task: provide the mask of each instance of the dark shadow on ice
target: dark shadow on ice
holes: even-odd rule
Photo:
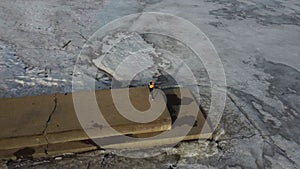
[[[169,111],[172,121],[172,125],[175,122],[178,116],[178,114],[180,110],[180,106],[183,105],[187,105],[191,104],[194,100],[190,98],[186,97],[184,97],[181,99],[180,93],[175,93],[174,94],[175,90],[169,89],[164,91],[165,94],[167,99],[167,107]],[[196,120],[195,119],[196,118],[192,117],[193,119],[181,119],[182,122],[180,122],[181,124],[184,120],[185,122],[183,123],[187,123],[189,124],[194,123],[192,122]]]

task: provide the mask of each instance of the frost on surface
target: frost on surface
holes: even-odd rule
[[[207,76],[206,72],[197,56],[190,49],[179,42],[168,37],[145,34],[139,34],[135,32],[117,32],[115,33],[104,37],[104,39],[92,38],[96,40],[92,42],[88,42],[80,56],[80,60],[85,61],[96,67],[99,70],[118,81],[131,81],[131,85],[144,85],[148,83],[150,79],[154,79],[159,84],[166,86],[175,86],[179,84],[183,86],[191,86],[196,85],[201,82],[207,84]],[[86,71],[84,66],[80,66],[83,72]],[[199,74],[201,71],[202,79],[199,80]],[[171,41],[172,45],[169,44]]]

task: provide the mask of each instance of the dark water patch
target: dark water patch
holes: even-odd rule
[[[221,27],[225,27],[225,25],[221,22],[209,22],[209,24],[217,28]]]
[[[267,80],[270,84],[268,91],[269,95],[269,97],[276,97],[288,107],[287,111],[291,111],[291,110],[295,111],[299,116],[300,114],[300,104],[299,100],[300,92],[300,72],[297,70],[289,66],[280,63],[276,63],[269,61],[265,60],[265,59],[261,57],[256,59],[256,63],[254,66],[257,68],[263,69],[264,72],[271,75],[273,77]]]
[[[300,127],[299,125],[300,117],[298,116],[291,118],[289,114],[285,112],[279,112],[276,108],[271,106],[267,104],[262,100],[253,96],[253,95],[244,92],[233,88],[229,88],[229,90],[237,96],[242,102],[246,103],[249,108],[250,108],[251,112],[247,112],[250,116],[250,118],[253,114],[259,118],[257,119],[253,119],[258,126],[264,130],[267,130],[263,133],[265,134],[276,135],[280,135],[287,140],[293,141],[299,144],[300,144],[300,133],[299,129]],[[257,104],[261,106],[262,111],[264,111],[271,115],[275,118],[279,120],[281,124],[279,127],[274,126],[274,121],[268,120],[263,120],[265,116],[262,112],[259,111],[255,105],[256,104]],[[285,119],[289,119],[290,120],[285,120]]]
[[[151,4],[149,5],[156,4],[162,2],[162,0],[144,0],[142,1],[146,3],[147,4]]]
[[[244,2],[241,2],[237,0],[223,0],[219,1],[215,0],[208,0],[205,2],[211,2],[221,4],[223,5],[223,7],[215,10],[212,10],[208,13],[217,17],[221,17],[230,20],[242,20],[251,18],[256,20],[256,22],[262,25],[295,25],[300,26],[300,15],[299,11],[294,10],[291,14],[286,14],[279,11],[283,11],[287,7],[283,6],[281,2],[275,1],[271,1],[265,2],[263,1],[255,2],[255,4],[248,4]],[[262,14],[267,13],[269,14]]]
[[[295,14],[286,15],[288,14],[274,15],[268,15],[261,17],[258,21],[258,23],[261,23],[263,25],[268,25],[272,24],[279,25],[295,25],[300,26],[300,18],[298,13],[293,13]]]
[[[13,154],[17,159],[32,158],[32,156],[35,152],[36,151],[32,148],[30,148],[26,147],[26,148],[21,149],[13,153]]]
[[[284,116],[288,116],[288,117],[293,120],[289,120],[285,123],[283,123],[283,127],[280,129],[283,134],[289,135],[295,138],[295,140],[299,145],[300,141],[300,131],[299,133],[300,123],[299,125],[300,117],[300,73],[299,71],[289,66],[280,63],[276,63],[268,61],[263,58],[259,58],[261,59],[257,59],[256,67],[263,69],[264,72],[271,75],[273,77],[267,80],[270,84],[268,89],[268,93],[270,98],[277,98],[283,103],[285,107]]]

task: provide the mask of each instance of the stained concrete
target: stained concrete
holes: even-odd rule
[[[171,129],[171,118],[163,97],[156,97],[156,102],[160,102],[163,106],[163,111],[157,119],[149,123],[139,123],[131,121],[122,116],[115,107],[109,90],[103,90],[99,91],[96,91],[97,100],[100,106],[101,112],[105,119],[109,122],[109,126],[98,124],[86,130],[95,130],[94,135],[89,137],[84,130],[78,119],[75,111],[72,97],[72,93],[48,95],[38,96],[2,99],[0,103],[1,111],[1,127],[7,130],[1,131],[0,144],[0,151],[9,151],[12,149],[19,149],[27,147],[33,147],[44,146],[52,144],[86,140],[92,138],[100,138],[117,135],[130,134],[135,134],[164,131]],[[128,91],[132,97],[129,97],[135,105],[139,104],[137,108],[145,110],[149,109],[149,90],[145,87],[140,88],[132,88]],[[108,128],[115,128],[118,132],[112,134]],[[89,92],[80,92],[80,96],[85,97]],[[125,89],[114,89],[121,93]],[[83,112],[87,118],[89,115],[87,112]],[[84,100],[88,102],[90,100],[86,99]],[[151,110],[156,112],[156,109]],[[32,116],[35,118],[30,118]]]
[[[57,155],[95,150],[100,148],[107,149],[133,149],[140,148],[145,149],[159,146],[176,144],[181,141],[203,139],[207,139],[212,138],[212,130],[204,130],[205,116],[201,110],[196,100],[189,90],[184,88],[163,89],[164,94],[169,102],[165,102],[158,97],[154,98],[167,105],[165,110],[158,119],[150,123],[134,123],[121,116],[116,108],[112,108],[111,91],[107,90],[96,91],[96,95],[99,99],[100,108],[107,121],[109,121],[111,126],[120,132],[117,136],[100,131],[109,126],[102,126],[99,133],[89,138],[78,122],[75,111],[73,107],[72,97],[71,93],[55,95],[56,103],[55,108],[48,120],[44,135],[33,136],[31,135],[21,137],[16,136],[9,138],[3,138],[0,140],[1,152],[0,157],[6,159],[33,158]],[[146,110],[149,108],[147,104],[149,98],[148,88],[143,87],[141,88],[129,88],[132,103],[140,109]],[[48,95],[40,97],[36,96],[40,102],[44,103],[43,98],[52,97],[52,95]],[[190,130],[185,133],[184,126],[189,126]],[[24,98],[18,98],[18,100],[24,102]],[[114,89],[120,92],[125,89]],[[85,95],[86,92],[82,92],[81,96]],[[124,134],[128,138],[123,138]],[[55,130],[51,129],[54,125]],[[18,101],[13,103],[17,105]],[[163,135],[160,137],[155,137],[159,135]],[[144,100],[146,104],[142,104]],[[30,97],[26,98],[30,100]]]
[[[49,95],[47,96],[35,96],[22,98],[18,98],[0,99],[0,128],[3,129],[0,134],[0,139],[6,138],[23,136],[27,136],[42,135],[44,130],[46,126],[46,123],[48,119],[55,107],[55,95]]]

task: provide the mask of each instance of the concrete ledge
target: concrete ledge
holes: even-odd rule
[[[36,96],[17,98],[0,99],[0,126],[2,130],[0,134],[0,151],[9,149],[35,146],[48,144],[61,143],[73,141],[89,139],[79,122],[73,104],[72,93],[65,94],[60,94]],[[111,127],[120,132],[116,134],[136,134],[161,131],[167,130],[171,128],[171,119],[167,107],[158,119],[147,124],[133,122],[120,115],[115,107],[109,90],[103,90],[99,91],[95,91],[97,101],[100,106],[102,114],[111,126],[102,126],[102,124],[98,124],[88,130],[94,130],[98,133],[93,137],[101,138],[116,135],[109,132],[107,128]],[[148,89],[144,87],[138,88],[130,88],[129,93],[135,97],[129,97],[134,104],[140,102],[139,108],[146,110],[149,108],[149,94]],[[91,92],[81,92],[83,97]],[[115,89],[121,92],[126,89]]]
[[[0,153],[2,150],[17,149],[17,148],[32,147],[41,145],[45,145],[48,144],[48,143],[45,137],[40,135],[36,136],[24,136],[12,138],[0,139]]]
[[[55,95],[45,95],[41,96],[35,96],[19,98],[12,98],[0,99],[0,128],[2,129],[0,133],[0,139],[7,138],[18,137],[23,136],[42,135],[46,127],[46,123],[51,113],[55,107]]]
[[[0,135],[0,158],[13,158],[36,157],[55,155],[66,153],[73,153],[98,149],[98,148],[115,149],[146,148],[176,143],[181,140],[205,139],[210,138],[212,133],[209,131],[204,131],[200,134],[205,120],[204,116],[193,96],[188,89],[176,89],[169,89],[163,90],[167,98],[167,108],[158,119],[148,123],[135,123],[123,117],[113,105],[110,92],[109,90],[96,91],[95,93],[103,115],[109,123],[115,130],[119,131],[119,135],[117,135],[109,133],[104,126],[95,125],[95,128],[90,128],[95,134],[93,138],[89,138],[81,126],[77,118],[73,105],[72,93],[28,97],[24,98],[0,99],[0,116],[4,118],[0,119],[1,128],[8,129]],[[131,100],[132,104],[137,108],[141,110],[146,110],[149,106],[148,100],[149,96],[148,89],[143,86],[138,88],[130,88]],[[150,138],[151,137],[171,129],[178,127],[182,127],[182,125],[187,125],[193,127],[187,135],[182,135],[179,133],[171,135],[167,135],[161,139]],[[117,139],[122,135],[126,135],[135,138],[149,138],[148,140],[131,141]],[[101,140],[107,140],[105,144],[98,146],[90,140],[92,139]],[[196,122],[191,121],[192,112],[198,112]],[[180,121],[171,125],[172,121]],[[180,109],[182,114],[177,114]],[[28,121],[32,123],[25,123]]]
[[[19,159],[30,158],[49,157],[66,154],[82,152],[90,151],[99,149],[99,147],[89,143],[91,141],[85,140],[87,141],[80,141],[63,143],[44,145],[37,146],[31,147],[25,147],[21,149],[17,149],[1,150],[0,153],[0,159],[8,160],[9,159],[15,160]]]
[[[203,140],[210,139],[212,136],[212,132],[208,131],[203,131],[203,126],[205,119],[201,111],[198,114],[198,115],[196,123],[192,124],[193,126],[188,134],[184,135],[180,132],[167,135],[161,138],[157,138],[153,137],[155,136],[162,133],[163,132],[157,132],[140,134],[130,135],[130,137],[137,138],[151,138],[147,140],[131,141],[129,140],[131,139],[125,140],[121,140],[118,135],[114,137],[102,138],[107,140],[107,144],[102,146],[101,147],[101,148],[108,149],[122,149],[143,148],[148,148],[158,146],[175,144],[181,141],[196,140]],[[172,128],[175,128],[176,126],[172,126]],[[180,118],[184,118],[184,115],[183,117]]]
[[[112,133],[107,132],[106,128],[113,128],[119,132],[119,134],[129,134],[144,133],[156,131],[162,131],[171,128],[171,119],[167,108],[165,108],[159,118],[151,122],[147,123],[137,123],[129,120],[121,115],[118,111],[114,104],[111,94],[111,90],[98,90],[100,91],[95,91],[96,99],[99,106],[100,107],[90,108],[90,111],[101,109],[101,114],[109,124],[109,126],[105,126],[104,124],[98,124],[93,121],[89,121],[90,125],[89,130],[99,131],[99,135],[94,137],[103,137],[112,136]],[[82,127],[78,120],[77,114],[75,112],[72,96],[72,94],[56,94],[56,106],[55,110],[51,116],[51,120],[48,124],[48,128],[44,132],[48,134],[55,133],[59,133],[67,131],[75,131],[82,130]],[[147,110],[150,106],[149,101],[149,93],[147,87],[140,87],[136,88],[129,88],[129,94],[134,96],[129,99],[134,106],[138,105],[137,109]],[[78,95],[83,98],[86,103],[89,103],[90,99],[88,96],[91,92],[80,92]],[[85,119],[93,119],[93,115],[89,114],[88,112],[84,112]],[[126,89],[114,89],[118,93],[122,95]],[[164,103],[164,100],[160,100],[160,102]]]

